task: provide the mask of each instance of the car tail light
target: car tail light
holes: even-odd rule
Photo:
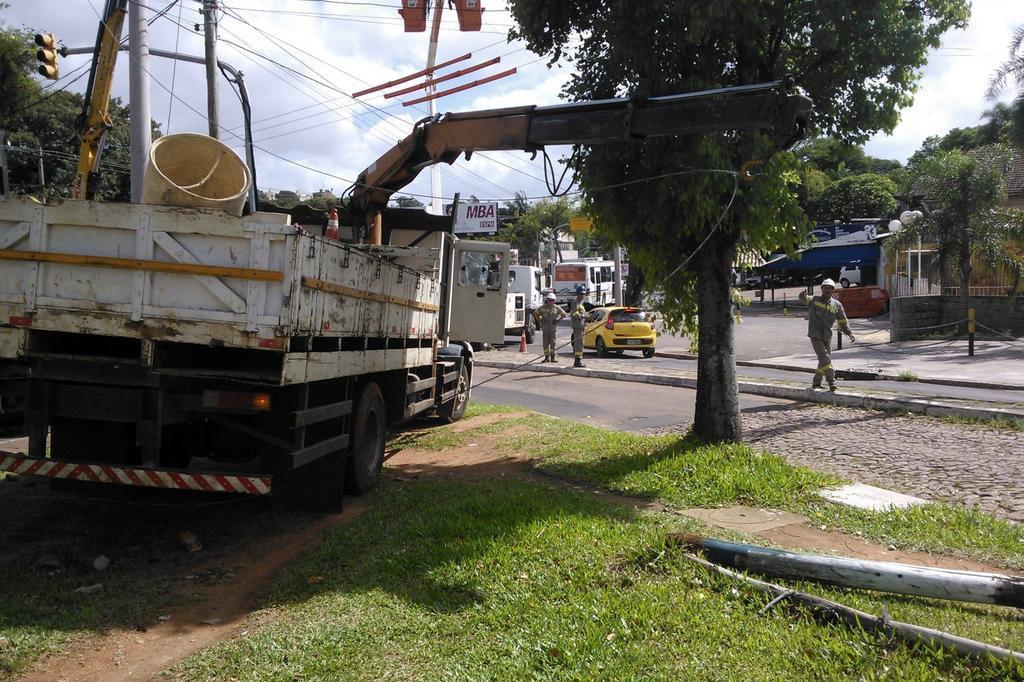
[[[269,411],[271,406],[271,394],[228,391],[207,390],[203,392],[202,403],[204,407],[228,409],[263,411]]]
[[[610,318],[604,323],[604,327],[609,330],[614,330],[614,321]]]

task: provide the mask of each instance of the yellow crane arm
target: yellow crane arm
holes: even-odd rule
[[[94,199],[97,190],[99,177],[98,170],[104,137],[112,125],[109,113],[109,101],[117,55],[121,40],[122,29],[126,12],[127,0],[108,0],[105,16],[101,21],[83,110],[80,120],[81,143],[79,160],[72,191],[72,198]]]

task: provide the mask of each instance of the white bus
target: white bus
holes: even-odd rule
[[[556,295],[558,304],[568,304],[574,298],[577,285],[583,284],[588,287],[589,293],[585,300],[594,307],[614,304],[613,284],[614,280],[614,261],[597,260],[580,260],[553,264],[552,272],[552,290]]]

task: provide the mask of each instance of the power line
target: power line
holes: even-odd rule
[[[407,130],[404,126],[398,126],[383,114],[387,113],[381,108],[368,104],[357,99],[339,89],[322,82],[325,77],[300,59],[291,54],[291,57],[311,71],[321,79],[320,81],[303,76],[313,82],[322,84],[349,98],[355,103],[361,103],[370,110],[369,113],[372,113],[383,121],[388,123],[396,128],[399,133],[404,136]],[[237,15],[234,11],[229,8],[225,8],[230,14],[234,18],[249,26],[263,35],[281,49],[285,50],[277,39],[263,31],[260,27],[256,26],[246,19]],[[509,193],[508,188],[503,187],[474,172],[467,169],[459,169],[463,172],[466,172],[493,186],[506,193]],[[300,73],[253,50],[247,45],[244,49],[248,49],[250,52],[279,66],[295,73]],[[356,80],[361,80],[344,71],[337,69],[342,73]],[[353,123],[362,129],[356,121],[357,114],[353,116]],[[373,134],[372,131],[365,131],[380,139],[380,136]],[[294,46],[284,43],[294,50]],[[381,140],[390,144],[392,143],[387,140]]]

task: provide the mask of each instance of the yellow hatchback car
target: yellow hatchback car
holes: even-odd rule
[[[596,349],[598,357],[604,357],[613,351],[619,354],[626,350],[641,350],[645,359],[655,356],[656,336],[654,328],[641,308],[610,306],[597,308],[591,311],[584,335],[584,349]]]

